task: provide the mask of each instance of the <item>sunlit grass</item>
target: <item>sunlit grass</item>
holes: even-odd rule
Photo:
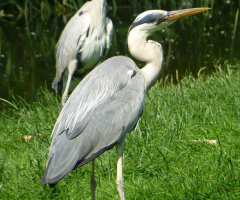
[[[240,156],[239,152],[240,146],[240,83],[239,79],[240,73],[240,65],[226,65],[221,68],[217,68],[217,72],[210,76],[201,75],[198,80],[189,75],[176,85],[170,84],[164,86],[160,83],[153,87],[146,96],[145,110],[136,130],[127,135],[125,148],[123,165],[126,199],[240,199]],[[61,104],[57,97],[45,89],[41,89],[37,103],[29,103],[18,99],[10,103],[1,100],[1,104],[6,104],[7,108],[0,113],[0,170],[1,174],[0,185],[0,193],[1,199],[90,199],[90,187],[91,165],[88,164],[72,172],[53,189],[41,185],[39,181],[44,172],[50,141],[51,131],[61,109]],[[116,152],[114,148],[96,159],[97,199],[119,199],[115,183],[116,175]],[[208,140],[215,141],[212,145]]]

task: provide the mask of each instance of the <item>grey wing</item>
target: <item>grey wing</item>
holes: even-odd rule
[[[86,134],[86,137],[83,136],[83,140],[90,146],[89,151],[86,156],[81,157],[75,167],[81,166],[92,160],[121,141],[124,138],[125,134],[130,132],[134,128],[138,121],[138,120],[142,113],[144,104],[144,97],[145,93],[144,88],[144,80],[142,76],[138,74],[132,78],[132,80],[122,89],[113,96],[96,110],[92,118],[89,123],[83,131],[83,134]],[[74,138],[76,133],[73,133]]]
[[[104,62],[90,72],[78,85],[74,90],[62,110],[55,125],[52,135],[53,141],[57,134],[62,132],[68,128],[71,133],[75,126],[84,127],[90,120],[94,110],[101,105],[107,100],[113,96],[116,92],[126,85],[131,77],[131,73],[138,69],[135,63],[129,58],[122,56],[117,56],[109,59]]]
[[[106,101],[98,107],[86,118],[88,122],[84,122],[84,126],[79,129],[81,122],[72,129],[66,129],[58,134],[54,136],[52,145],[50,150],[47,167],[41,183],[47,184],[45,183],[55,184],[67,175],[72,170],[77,167],[85,164],[98,156],[107,150],[111,148],[121,140],[127,132],[129,132],[133,129],[141,114],[143,109],[145,89],[144,88],[144,80],[141,74],[135,73],[134,70],[129,80],[126,84]]]
[[[85,10],[83,6],[69,21],[65,27],[61,34],[58,42],[56,46],[56,76],[53,83],[52,87],[57,91],[57,85],[61,78],[62,74],[67,67],[69,63],[70,62],[76,59],[78,51],[79,48],[86,38],[88,34],[89,27],[91,22],[91,18],[89,14]]]

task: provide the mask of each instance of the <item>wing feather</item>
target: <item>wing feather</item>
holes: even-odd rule
[[[63,178],[72,170],[87,163],[115,145],[122,140],[125,134],[131,131],[136,124],[143,110],[145,89],[144,86],[144,80],[141,74],[135,72],[138,69],[133,61],[127,57],[117,56],[106,61],[93,70],[77,87],[72,94],[63,109],[58,119],[53,132],[53,139],[48,158],[47,168],[41,183],[46,183],[55,184]],[[98,90],[93,90],[98,82],[99,86]],[[104,75],[108,77],[108,81],[103,80]],[[133,74],[128,74],[129,70],[132,70]],[[85,86],[90,87],[87,91]],[[91,81],[94,86],[91,87]],[[89,100],[87,102],[85,98]]]
[[[87,11],[82,7],[69,21],[65,27],[62,33],[56,46],[56,58],[57,72],[56,76],[57,81],[60,81],[62,73],[68,65],[70,61],[75,60],[80,48],[81,48],[80,45],[82,45],[87,36],[90,24],[91,24],[91,18]],[[83,11],[82,15],[77,14],[81,11]]]

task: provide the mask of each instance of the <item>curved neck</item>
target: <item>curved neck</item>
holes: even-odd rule
[[[106,19],[106,7],[107,5],[106,0],[94,0],[90,3],[92,3],[91,15],[92,19],[91,24],[92,22],[92,27],[103,27],[105,25]]]
[[[147,41],[147,38],[150,33],[146,31],[142,30],[133,29],[129,34],[128,37],[128,47],[130,52],[132,56],[141,61],[147,62],[146,63],[146,64],[141,70],[142,75],[144,76],[145,82],[145,89],[147,90],[155,83],[161,72],[163,59],[163,53],[162,48],[160,44],[154,41],[150,40]]]

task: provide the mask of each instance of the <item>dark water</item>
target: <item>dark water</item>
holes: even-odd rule
[[[7,17],[0,18],[0,85],[1,83],[0,98],[12,101],[12,94],[28,101],[32,101],[36,100],[36,95],[39,88],[47,86],[52,92],[51,85],[52,81],[55,75],[55,60],[54,53],[57,40],[65,24],[62,15],[53,12],[46,15],[34,15],[34,14],[23,16],[12,15]],[[240,18],[237,14],[239,11],[239,1],[222,1],[222,3],[217,3],[206,5],[212,7],[210,11],[195,16],[180,20],[163,31],[156,32],[151,38],[161,43],[164,51],[164,69],[162,77],[164,78],[169,75],[176,79],[176,68],[180,78],[190,73],[196,75],[201,68],[206,67],[205,73],[211,73],[219,59],[223,60],[228,59],[233,60],[235,59],[240,60]],[[110,10],[108,16],[112,19],[115,29],[112,47],[108,57],[121,54],[131,56],[125,50],[125,41],[128,28],[136,16],[136,15],[145,10],[144,8],[134,9],[128,6],[122,6],[115,10]],[[160,5],[151,9],[158,9],[173,10],[166,5]],[[183,5],[177,9],[189,7],[199,7],[202,5]],[[140,67],[143,63],[136,62]]]

